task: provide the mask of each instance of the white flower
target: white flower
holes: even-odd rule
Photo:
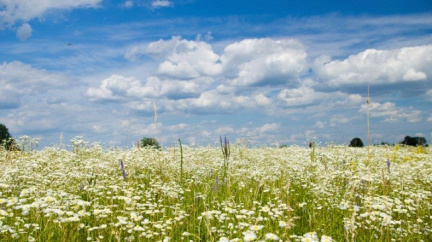
[[[279,238],[276,234],[270,233],[268,233],[265,235],[265,239],[268,240],[276,240],[274,241],[279,240]]]
[[[229,242],[230,240],[226,237],[222,237],[217,241],[220,242]]]
[[[305,234],[304,234],[302,239],[300,240],[303,242],[319,242],[316,232],[310,232]]]
[[[246,232],[243,233],[244,237],[244,241],[252,241],[256,239],[257,237],[255,233],[250,231]]]
[[[321,242],[329,242],[333,241],[331,237],[324,235],[322,235],[321,240]]]
[[[302,203],[301,204],[300,202],[299,207],[303,207],[308,203],[304,202]]]
[[[257,231],[261,230],[264,226],[262,225],[252,225],[249,229],[252,231]]]

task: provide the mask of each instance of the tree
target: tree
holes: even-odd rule
[[[0,124],[0,145],[5,147],[5,148],[9,150],[11,146],[14,142],[12,137],[9,132],[7,127],[3,124]]]
[[[424,137],[414,137],[406,136],[403,141],[399,142],[402,144],[412,146],[426,146],[427,141],[426,140]]]
[[[352,147],[364,147],[364,145],[361,139],[357,137],[353,139],[352,139],[349,146]]]
[[[142,139],[141,140],[141,147],[151,147],[156,149],[160,149],[161,148],[158,142],[155,138],[151,138],[145,137]]]

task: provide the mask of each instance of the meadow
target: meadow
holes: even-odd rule
[[[432,163],[431,148],[392,146],[353,148],[344,146],[306,147],[265,147],[251,148],[239,143],[230,145],[224,142],[219,146],[193,148],[178,146],[161,150],[149,148],[120,149],[116,148],[102,149],[99,144],[77,145],[73,148],[50,147],[40,150],[0,151],[0,241],[354,241],[432,241]]]

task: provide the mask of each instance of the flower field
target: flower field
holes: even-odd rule
[[[0,241],[432,241],[432,148],[389,146],[354,148],[339,146],[318,147],[313,149],[301,147],[271,148],[250,148],[240,145],[213,147],[153,149],[112,149],[104,150],[96,144],[71,151],[53,147],[37,151],[0,151]]]

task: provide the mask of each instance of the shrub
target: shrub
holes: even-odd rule
[[[141,140],[141,147],[151,147],[156,149],[160,149],[161,148],[158,142],[155,138],[151,138],[145,137],[142,139]]]
[[[17,148],[17,146],[14,139],[13,138],[10,134],[7,127],[3,124],[0,124],[0,145],[4,147],[8,150],[12,150],[10,149],[16,150]]]
[[[352,147],[364,147],[364,145],[361,139],[357,137],[353,139],[352,139],[349,146]]]
[[[414,137],[406,136],[403,141],[400,142],[400,144],[402,144],[412,146],[426,146],[427,141],[426,140],[424,137]]]

